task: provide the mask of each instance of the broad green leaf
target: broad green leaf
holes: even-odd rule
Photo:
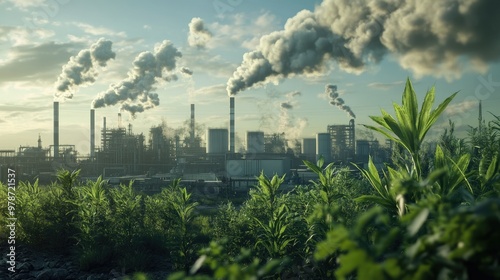
[[[303,161],[306,166],[312,171],[317,174],[321,173],[321,169],[313,163],[309,161],[305,160]],[[318,162],[319,164],[319,161]]]
[[[453,99],[457,94],[459,92],[456,92],[447,98],[433,111],[431,113],[427,123],[425,125],[423,129],[420,133],[421,133],[421,137],[419,138],[423,139],[430,128],[435,122],[448,105]]]
[[[486,182],[487,181],[488,181],[498,172],[498,168],[497,155],[494,155],[492,159],[489,166],[487,171],[485,175]]]
[[[431,112],[435,97],[435,90],[434,85],[426,94],[425,98],[420,111],[419,118],[418,128],[419,134],[419,138],[422,142],[425,134],[426,133],[422,134],[424,131],[430,118]]]
[[[402,104],[409,117],[408,121],[412,122],[417,120],[418,110],[418,103],[417,99],[416,94],[412,86],[411,82],[409,78],[407,78],[407,80],[403,96]],[[409,125],[412,125],[412,129],[415,129],[416,124],[418,123],[414,122]]]

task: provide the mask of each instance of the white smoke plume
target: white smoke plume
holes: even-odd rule
[[[325,86],[325,93],[330,99],[330,104],[336,106],[340,109],[344,111],[352,118],[356,118],[356,116],[352,110],[349,106],[345,105],[345,101],[341,98],[340,99],[339,94],[337,90],[337,86],[329,84]]]
[[[188,42],[189,46],[194,47],[201,48],[205,48],[207,44],[211,39],[212,38],[212,34],[204,25],[204,21],[200,18],[196,17],[192,19],[189,25]]]
[[[170,41],[166,40],[156,46],[153,53],[148,51],[140,53],[133,62],[133,66],[128,73],[128,77],[117,84],[111,84],[107,90],[99,94],[93,101],[92,108],[99,108],[121,104],[121,109],[129,112],[132,116],[145,110],[158,106],[160,102],[158,94],[151,92],[156,89],[154,86],[160,79],[168,82],[177,80],[177,76],[173,72],[176,67],[176,60],[183,55],[173,45]]]
[[[71,99],[78,86],[87,85],[94,83],[98,73],[96,66],[105,67],[110,59],[114,59],[116,55],[112,50],[112,42],[101,38],[95,43],[91,45],[89,49],[82,49],[76,56],[72,56],[68,62],[62,67],[62,72],[59,76],[55,84],[56,90],[55,97],[57,98],[61,97],[65,99]]]
[[[392,53],[398,60],[400,65],[418,75],[429,75],[444,76],[448,78],[459,77],[463,71],[475,66],[475,70],[484,70],[488,62],[500,60],[500,17],[491,17],[500,13],[500,1],[486,0],[443,0],[439,1],[425,0],[375,0],[371,1],[359,0],[325,0],[313,11],[303,10],[287,21],[283,30],[270,33],[260,38],[260,43],[255,50],[244,54],[242,63],[235,71],[227,83],[227,94],[233,95],[248,88],[261,85],[295,75],[324,73],[327,68],[327,62],[334,60],[341,69],[350,72],[362,72],[367,63],[381,61],[387,53]]]
[[[298,91],[293,91],[285,94],[286,101],[280,103],[280,110],[278,120],[278,131],[285,134],[285,137],[288,141],[288,146],[294,148],[295,144],[301,135],[306,126],[307,128],[308,122],[306,118],[296,118],[293,112],[293,109],[298,107],[298,101],[295,99],[302,94]]]

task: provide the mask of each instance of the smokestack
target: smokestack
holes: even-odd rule
[[[121,128],[122,126],[122,117],[121,113],[118,113],[118,128]]]
[[[190,127],[190,146],[193,147],[194,147],[195,135],[195,105],[193,104],[191,104],[191,110]]]
[[[95,111],[96,110],[92,109],[90,111],[90,158],[92,162],[94,160],[95,144]]]
[[[235,104],[234,97],[230,97],[230,153],[233,154],[235,153],[235,129],[234,108]]]
[[[54,135],[53,136],[54,154],[54,158],[58,158],[59,146],[59,102],[55,101],[53,104],[54,121],[53,128]]]
[[[102,148],[103,150],[106,149],[106,117],[103,117],[103,125],[102,132],[103,130],[102,137],[102,143],[103,147]]]

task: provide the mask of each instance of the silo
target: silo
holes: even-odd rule
[[[218,129],[212,128],[207,130],[207,153],[210,154],[226,154],[228,151],[228,130],[226,129]]]
[[[247,153],[264,153],[265,151],[264,132],[260,131],[248,131],[246,135],[246,147]]]
[[[331,162],[331,143],[330,134],[328,133],[318,133],[316,136],[316,159],[318,160],[321,156],[323,157],[325,162]]]

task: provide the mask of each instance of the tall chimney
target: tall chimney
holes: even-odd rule
[[[190,127],[190,146],[193,147],[194,147],[195,135],[195,105],[193,104],[191,104],[191,110]]]
[[[122,117],[121,113],[118,113],[118,128],[121,128],[122,126]]]
[[[102,149],[105,150],[106,148],[106,139],[107,135],[106,128],[107,130],[106,125],[106,117],[103,117],[103,121],[102,136],[101,135],[102,139],[102,147],[103,145]]]
[[[58,158],[59,154],[59,102],[55,101],[54,100],[53,107],[54,118],[53,131],[54,135],[53,136],[54,154],[54,158]]]
[[[235,104],[234,97],[230,97],[230,142],[230,154],[234,154],[235,152],[235,124],[234,113],[235,115],[234,108]]]
[[[92,109],[90,111],[90,158],[92,162],[94,160],[95,144],[95,111],[96,110]]]

